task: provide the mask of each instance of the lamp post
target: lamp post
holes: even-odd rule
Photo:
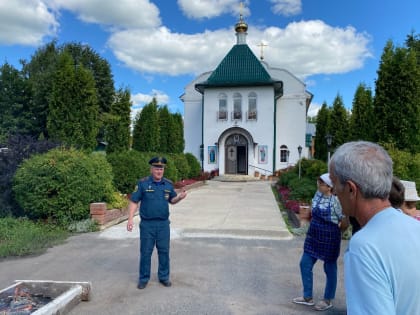
[[[301,177],[301,160],[302,146],[299,145],[297,149],[298,149],[299,157],[299,180]]]
[[[325,137],[327,144],[328,158],[327,163],[329,166],[330,160],[330,149],[332,142],[333,137],[332,135],[328,133]]]

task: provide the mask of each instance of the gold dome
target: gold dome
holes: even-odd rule
[[[235,31],[238,33],[243,33],[247,31],[248,27],[247,23],[244,22],[242,16],[241,14],[240,19],[235,25]]]

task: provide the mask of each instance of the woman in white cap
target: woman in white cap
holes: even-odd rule
[[[312,201],[312,219],[304,243],[304,251],[300,262],[300,266],[303,289],[303,296],[292,299],[294,303],[312,306],[317,310],[321,311],[326,310],[332,307],[332,301],[335,297],[337,282],[337,260],[339,256],[341,239],[340,222],[343,218],[341,206],[337,198],[332,192],[332,183],[328,173],[320,176],[317,181],[318,189]],[[324,298],[315,304],[313,298],[313,267],[318,259],[324,261],[324,271],[326,275],[326,284],[324,294]]]
[[[412,181],[407,181],[401,180],[404,186],[405,190],[404,197],[404,201],[401,207],[404,213],[420,221],[420,211],[416,207],[417,202],[420,201],[420,198],[417,193],[416,187],[416,183]]]

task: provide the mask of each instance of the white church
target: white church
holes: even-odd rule
[[[200,162],[204,171],[219,170],[219,175],[232,174],[253,175],[256,171],[262,174],[271,175],[276,171],[295,164],[301,156],[306,157],[310,154],[306,136],[306,128],[307,112],[313,95],[305,89],[305,84],[287,70],[271,67],[264,61],[257,58],[246,43],[248,25],[244,21],[241,15],[235,26],[237,42],[220,63],[214,71],[206,72],[200,75],[185,87],[185,91],[181,98],[184,104],[184,129],[185,151],[194,154]]]

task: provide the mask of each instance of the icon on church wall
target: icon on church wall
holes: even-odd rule
[[[260,164],[266,164],[268,160],[266,159],[268,158],[267,155],[268,149],[267,145],[261,145],[259,146],[258,147],[258,155],[259,159],[258,159]]]
[[[211,164],[216,164],[217,162],[217,147],[215,146],[208,146],[208,163]]]

